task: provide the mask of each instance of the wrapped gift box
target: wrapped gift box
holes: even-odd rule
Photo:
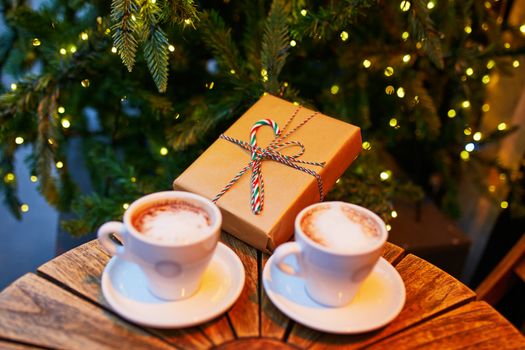
[[[320,195],[316,178],[309,174],[272,160],[262,160],[261,171],[264,182],[264,207],[258,215],[252,213],[250,202],[251,195],[250,190],[251,170],[247,171],[216,203],[223,213],[223,229],[258,249],[265,251],[271,251],[278,245],[288,240],[293,234],[294,219],[301,209],[320,200]],[[319,113],[312,118],[283,141],[299,141],[304,145],[305,153],[297,159],[313,162],[325,162],[324,167],[299,164],[318,173],[322,179],[324,192],[328,191],[358,155],[361,149],[360,128]],[[219,138],[189,167],[173,182],[174,190],[190,191],[212,199],[252,160],[250,152],[227,140]],[[308,109],[266,94],[237,120],[224,134],[233,138],[250,142],[250,130],[257,121],[268,118],[274,120],[282,129],[294,113],[297,113],[286,131],[291,130],[315,112]],[[258,147],[266,148],[275,137],[271,127],[265,126],[258,130],[256,135]],[[299,147],[290,147],[279,151],[283,154],[292,155],[297,153]]]

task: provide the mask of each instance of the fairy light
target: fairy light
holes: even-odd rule
[[[488,1],[487,0],[484,4],[484,5],[486,9],[490,9],[492,6],[492,4]]]
[[[18,87],[16,83],[11,83],[10,87],[12,91],[16,91]]]
[[[48,144],[53,145],[54,144],[54,140],[52,138],[48,138],[47,142],[48,140]]]
[[[330,89],[331,94],[336,95],[339,91],[340,89],[338,85],[332,85]]]
[[[70,54],[71,53],[75,53],[77,50],[76,46],[72,45],[69,47]]]
[[[495,192],[496,188],[494,185],[490,185],[488,188],[489,192],[493,192],[491,193]]]
[[[168,50],[171,52],[174,52],[175,51],[175,47],[171,44],[168,46]]]
[[[431,0],[427,3],[427,9],[432,10],[435,6],[435,2]]]
[[[474,143],[467,143],[465,146],[465,151],[470,152],[472,152],[475,148],[475,147]]]
[[[336,184],[339,184],[341,180],[339,177],[336,181]]]
[[[126,209],[125,210],[129,208],[129,203],[123,203],[122,207],[124,208],[122,209]]]
[[[509,42],[505,42],[504,45],[505,49],[510,49],[511,45]]]
[[[500,131],[506,130],[507,128],[507,124],[504,122],[502,122],[498,124],[497,129]]]
[[[462,102],[462,107],[465,108],[469,108],[470,106],[470,101],[466,100]]]
[[[343,42],[348,40],[349,36],[348,32],[344,31],[343,30],[340,34],[340,37]]]
[[[472,134],[472,131],[470,127],[468,127],[464,129],[464,135],[469,136]]]
[[[387,231],[391,231],[392,227],[390,224],[386,224],[385,226],[387,230]]]
[[[133,13],[131,16],[131,19],[134,21],[136,21],[136,17]]]
[[[490,105],[487,103],[486,103],[482,105],[482,110],[483,112],[487,112],[490,111]]]
[[[113,46],[111,49],[111,52],[115,54],[116,52],[117,54],[117,48]]]
[[[467,161],[469,160],[470,156],[469,152],[468,152],[464,150],[460,152],[460,156],[462,160]]]
[[[307,11],[306,9],[302,9],[300,12],[300,13],[302,16],[306,16],[308,12]]]
[[[362,63],[364,67],[368,69],[369,68],[371,67],[371,61],[367,59],[364,59]]]
[[[364,141],[362,144],[362,148],[365,150],[370,150],[371,148],[371,143],[367,141]]]
[[[134,176],[130,178],[130,180],[132,183],[136,183],[136,176],[135,178]]]
[[[379,176],[381,180],[381,181],[385,181],[389,179],[391,176],[391,172],[389,171],[382,171]]]
[[[516,68],[520,66],[520,64],[519,60],[514,60],[512,64],[514,68]]]
[[[29,210],[29,205],[25,203],[20,206],[20,210],[23,212],[28,212]]]
[[[522,24],[519,28],[520,32],[524,35],[525,35],[525,24]]]
[[[403,87],[400,87],[398,88],[396,93],[399,98],[403,98],[405,96],[405,92]]]
[[[7,183],[11,182],[15,180],[15,175],[12,173],[11,172],[7,173],[4,177],[4,181]]]
[[[86,88],[90,86],[90,80],[88,79],[83,79],[81,82],[82,87]]]
[[[298,44],[297,43],[296,41],[292,39],[290,42],[290,46],[293,47],[294,47]]]
[[[400,7],[401,11],[405,12],[409,11],[409,10],[411,6],[411,5],[410,1],[404,0],[402,2],[401,0]]]
[[[464,27],[464,32],[468,34],[469,34],[473,31],[472,30],[471,26],[468,25]]]
[[[484,75],[482,78],[482,83],[484,84],[488,84],[490,81],[490,76],[488,75]]]
[[[104,33],[105,35],[109,35],[111,33],[111,29],[110,28],[106,28],[105,32]]]
[[[70,128],[71,124],[69,120],[67,118],[63,118],[62,120],[61,118],[61,124],[64,129],[66,129]]]
[[[149,0],[151,4],[155,4],[156,2],[156,0]]]
[[[211,90],[214,88],[214,82],[212,81],[209,85],[208,87],[210,91]]]
[[[41,45],[41,41],[37,38],[34,38],[32,41],[32,45],[36,47],[40,46]]]
[[[19,136],[15,138],[15,143],[19,145],[23,144],[24,142],[24,138]]]
[[[185,19],[184,22],[186,25],[191,25],[193,23],[191,19],[189,18],[187,19]]]
[[[30,181],[34,183],[38,181],[38,180],[37,176],[33,175],[30,176]]]
[[[455,115],[457,115],[455,110],[454,109],[450,109],[447,113],[447,115],[449,118],[453,118],[457,116]]]
[[[384,75],[388,77],[392,76],[394,73],[394,68],[390,66],[389,66],[387,67],[386,67],[384,71]]]
[[[481,140],[483,135],[482,134],[482,133],[478,131],[479,132],[474,133],[473,138],[475,141],[479,141]]]
[[[160,150],[160,154],[163,156],[166,156],[168,153],[168,149],[166,147],[162,147]]]
[[[502,201],[500,204],[500,207],[503,209],[507,209],[509,205],[510,204],[506,201]]]
[[[61,55],[65,55],[67,54],[67,50],[64,48],[60,48],[59,52]]]
[[[474,70],[470,67],[468,68],[467,68],[465,72],[468,76],[472,76],[474,74]]]
[[[386,94],[388,95],[392,95],[394,93],[395,89],[392,85],[388,85],[385,89]]]
[[[396,118],[391,118],[389,122],[389,125],[392,127],[396,127],[398,124],[398,122]]]
[[[62,161],[57,161],[55,165],[57,166],[55,167],[59,169],[63,168],[64,165]]]
[[[397,211],[393,210],[391,212],[391,217],[393,218],[397,218],[398,216],[398,215]]]
[[[489,60],[487,63],[486,67],[490,70],[490,69],[494,68],[494,67],[496,63],[494,60]]]
[[[410,61],[411,57],[411,55],[409,54],[405,54],[402,59],[402,60],[404,63],[408,63]]]
[[[88,33],[84,32],[83,31],[80,35],[80,39],[84,41],[87,41],[89,37]]]
[[[401,38],[405,41],[409,38],[410,34],[408,33],[410,32],[404,31],[401,36]]]
[[[488,23],[484,22],[485,23],[482,23],[481,27],[483,31],[487,31],[489,28]]]
[[[59,114],[60,113],[61,114],[65,113],[65,108],[63,106],[59,106],[57,110]]]

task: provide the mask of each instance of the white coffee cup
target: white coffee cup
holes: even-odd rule
[[[284,273],[302,278],[305,282],[306,291],[312,299],[321,304],[332,307],[339,307],[348,304],[355,296],[359,287],[372,270],[382,254],[384,245],[388,235],[384,222],[375,214],[366,208],[343,202],[324,202],[311,205],[303,209],[295,219],[295,241],[282,244],[274,251],[273,258],[277,267]],[[306,214],[318,210],[332,209],[339,207],[356,215],[360,219],[366,220],[367,225],[374,228],[376,235],[370,240],[370,244],[362,244],[354,249],[340,249],[340,247],[326,246],[316,242],[306,234],[301,227],[302,221]],[[285,262],[286,258],[293,255],[296,259],[298,268],[296,269]],[[337,242],[339,236],[330,237]]]
[[[211,259],[217,246],[222,222],[222,217],[220,211],[216,205],[206,198],[192,193],[179,191],[167,191],[150,194],[140,198],[131,204],[124,214],[123,222],[114,221],[103,224],[98,231],[98,238],[103,247],[111,254],[135,263],[142,269],[148,282],[148,288],[157,297],[167,300],[177,300],[189,297],[196,292],[199,287],[203,274]],[[209,225],[199,232],[198,239],[186,242],[159,241],[146,236],[138,231],[132,224],[132,219],[138,211],[160,202],[175,201],[187,203],[199,208],[203,209],[209,219]],[[123,241],[123,246],[116,243],[109,236],[116,232]]]

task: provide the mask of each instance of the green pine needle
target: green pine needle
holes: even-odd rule
[[[158,89],[161,93],[166,91],[168,80],[168,41],[166,35],[163,30],[159,28],[155,28],[153,32],[146,41],[144,47],[144,54],[149,70]]]

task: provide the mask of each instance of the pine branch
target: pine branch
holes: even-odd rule
[[[184,24],[190,23],[193,25],[198,19],[198,11],[196,6],[193,0],[166,0],[162,9],[161,15],[159,19],[163,22],[166,22]]]
[[[160,28],[155,28],[153,32],[145,42],[144,49],[144,54],[149,70],[160,93],[166,92],[168,80],[168,42],[165,32]]]
[[[428,56],[431,62],[440,69],[444,68],[443,54],[438,31],[434,28],[434,24],[429,14],[429,11],[424,0],[414,0],[410,11],[409,20],[409,24],[412,36],[418,41],[422,43],[423,50]]]
[[[288,55],[289,41],[286,13],[283,4],[280,0],[274,0],[267,19],[265,25],[262,44],[261,56],[262,72],[264,84],[267,91],[274,94],[278,93],[279,87],[278,77],[284,65]]]
[[[116,49],[125,65],[130,73],[132,70],[134,65],[138,43],[135,37],[137,26],[136,20],[138,15],[138,9],[135,0],[112,0],[111,18],[114,23],[112,27],[112,35]]]
[[[441,126],[441,121],[437,111],[437,109],[431,96],[427,89],[425,88],[424,83],[425,78],[422,74],[418,74],[412,82],[411,88],[413,93],[418,99],[417,108],[422,114],[422,118],[416,118],[416,126],[418,130],[422,131],[424,135],[432,139],[436,138],[440,134]]]

